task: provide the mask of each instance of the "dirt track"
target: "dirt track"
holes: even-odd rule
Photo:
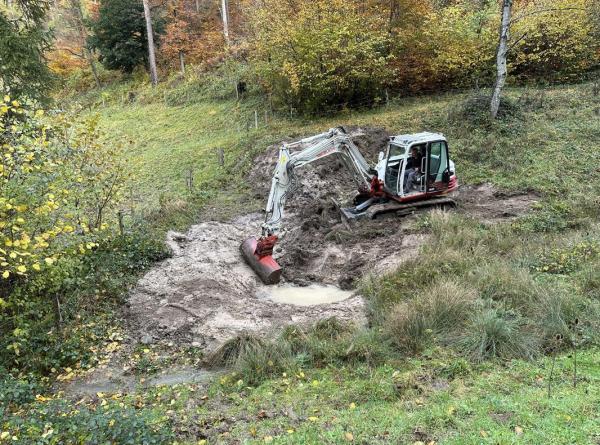
[[[173,251],[173,257],[159,264],[142,278],[129,297],[129,316],[132,332],[148,340],[175,339],[180,342],[194,343],[210,351],[241,331],[272,332],[287,324],[308,324],[320,319],[334,316],[342,319],[365,323],[363,299],[357,294],[342,302],[308,307],[274,303],[266,297],[268,290],[244,262],[239,252],[239,244],[246,238],[260,233],[262,214],[247,214],[225,223],[207,221],[191,227],[187,234],[169,233],[168,243]],[[284,281],[302,286],[314,283],[332,284],[347,290],[355,289],[358,280],[366,273],[382,274],[397,267],[406,259],[416,256],[426,237],[415,229],[413,217],[359,222],[350,229],[342,223],[331,198],[348,204],[354,195],[355,186],[350,175],[336,159],[328,159],[316,166],[308,165],[299,175],[301,188],[288,202],[280,241],[274,255],[284,269]],[[462,187],[457,211],[466,212],[488,222],[518,216],[526,212],[536,196],[528,195],[504,196],[495,192],[493,186]],[[256,185],[255,194],[266,199],[278,147],[271,147],[256,162],[256,166],[249,176],[249,183]],[[385,147],[388,135],[383,129],[364,129],[354,139],[369,161],[374,163],[378,152]]]

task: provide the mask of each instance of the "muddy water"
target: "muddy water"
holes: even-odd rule
[[[353,295],[353,292],[341,290],[335,286],[312,284],[308,286],[301,287],[288,284],[277,285],[270,287],[262,292],[260,296],[264,297],[274,302],[299,306],[311,306],[335,303],[348,299]]]

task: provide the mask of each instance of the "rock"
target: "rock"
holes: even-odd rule
[[[140,342],[145,345],[149,345],[153,343],[153,338],[152,336],[148,334],[145,334],[141,337]]]

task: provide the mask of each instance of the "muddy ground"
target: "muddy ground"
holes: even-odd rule
[[[190,228],[186,234],[168,233],[168,242],[174,256],[151,269],[131,292],[128,304],[128,318],[132,334],[147,343],[167,340],[193,344],[210,351],[240,332],[272,333],[286,324],[307,324],[332,316],[362,324],[366,323],[363,299],[355,292],[342,302],[312,306],[300,306],[276,303],[269,299],[269,287],[264,285],[244,262],[239,252],[239,245],[246,237],[259,235],[264,214],[254,213],[239,216],[227,222],[204,221]],[[382,274],[399,266],[405,260],[416,256],[426,237],[416,229],[414,216],[363,221],[349,226],[342,223],[332,199],[349,205],[357,189],[351,176],[337,159],[329,158],[318,164],[307,166],[298,173],[301,185],[295,195],[288,200],[280,241],[274,256],[284,269],[283,282],[301,286],[317,283],[333,285],[349,291],[355,290],[359,279],[367,273]],[[526,212],[536,197],[531,195],[501,195],[489,184],[477,186],[463,186],[458,199],[459,205],[456,211],[465,212],[488,222],[516,217]],[[266,200],[279,147],[271,147],[256,160],[256,167],[249,173],[248,182],[254,187],[253,194]],[[353,138],[369,162],[374,164],[379,151],[384,149],[389,136],[382,128],[352,128]]]

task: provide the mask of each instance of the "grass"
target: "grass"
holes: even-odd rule
[[[422,219],[419,226],[431,236],[418,258],[381,280],[364,280],[360,288],[369,299],[371,329],[357,330],[328,319],[307,330],[289,326],[277,339],[238,338],[229,343],[215,363],[226,363],[235,368],[205,389],[190,384],[113,395],[111,401],[94,398],[81,402],[90,409],[80,419],[97,422],[108,432],[111,418],[123,423],[122,436],[99,436],[99,441],[127,440],[136,428],[145,428],[158,443],[193,444],[202,443],[383,443],[494,444],[517,443],[588,444],[598,441],[600,372],[597,334],[600,330],[598,234],[600,175],[594,142],[600,139],[599,98],[588,84],[546,89],[543,102],[530,99],[538,93],[523,89],[508,90],[509,113],[499,122],[488,123],[478,102],[465,93],[395,100],[387,107],[317,119],[294,119],[270,114],[265,125],[263,104],[253,98],[239,103],[229,99],[174,101],[180,95],[165,85],[156,90],[138,88],[134,102],[121,101],[128,85],[114,86],[104,91],[103,102],[89,96],[85,99],[95,104],[89,114],[97,115],[109,141],[127,143],[127,155],[135,171],[127,204],[161,231],[191,224],[205,211],[214,219],[256,210],[265,204],[251,195],[245,177],[257,152],[285,138],[314,134],[335,125],[383,126],[398,134],[430,129],[447,134],[461,183],[491,182],[502,192],[534,192],[540,199],[533,212],[511,224],[490,225],[456,214],[434,213]],[[59,419],[76,415],[60,394],[48,395],[53,400],[33,399],[27,385],[18,385],[29,396],[0,408],[0,432],[7,431],[23,443],[38,443],[48,423],[56,422],[53,441],[90,442],[78,420],[70,423]],[[572,386],[573,342],[581,348],[577,354],[580,383]],[[550,355],[559,350],[553,381],[549,382]],[[259,129],[251,128],[255,108],[260,112]],[[225,165],[220,165],[216,149],[224,149]],[[152,360],[140,364],[140,368],[155,370]],[[185,183],[191,171],[194,180],[191,188]],[[97,420],[93,414],[104,410],[106,415]],[[560,345],[555,344],[556,334],[564,336]]]
[[[40,440],[41,434],[52,428],[54,441],[69,437],[69,443],[88,443],[91,438],[98,440],[124,440],[135,436],[135,428],[142,428],[150,443],[191,444],[208,443],[346,444],[350,442],[376,444],[392,443],[483,444],[592,444],[598,439],[600,384],[599,350],[592,349],[578,353],[579,384],[574,388],[572,383],[573,357],[559,355],[556,360],[550,397],[546,394],[551,365],[550,357],[534,361],[514,360],[503,364],[497,363],[470,364],[445,349],[427,349],[420,358],[389,362],[376,366],[333,366],[322,369],[304,368],[292,373],[279,373],[258,386],[250,386],[234,372],[219,377],[207,388],[195,385],[160,386],[128,394],[101,395],[80,401],[76,407],[62,402],[60,396],[40,397],[34,402],[20,403],[17,414],[5,417],[2,428],[18,438],[14,443],[48,443]],[[85,422],[96,422],[102,428],[90,430]],[[81,422],[70,423],[65,418]]]

